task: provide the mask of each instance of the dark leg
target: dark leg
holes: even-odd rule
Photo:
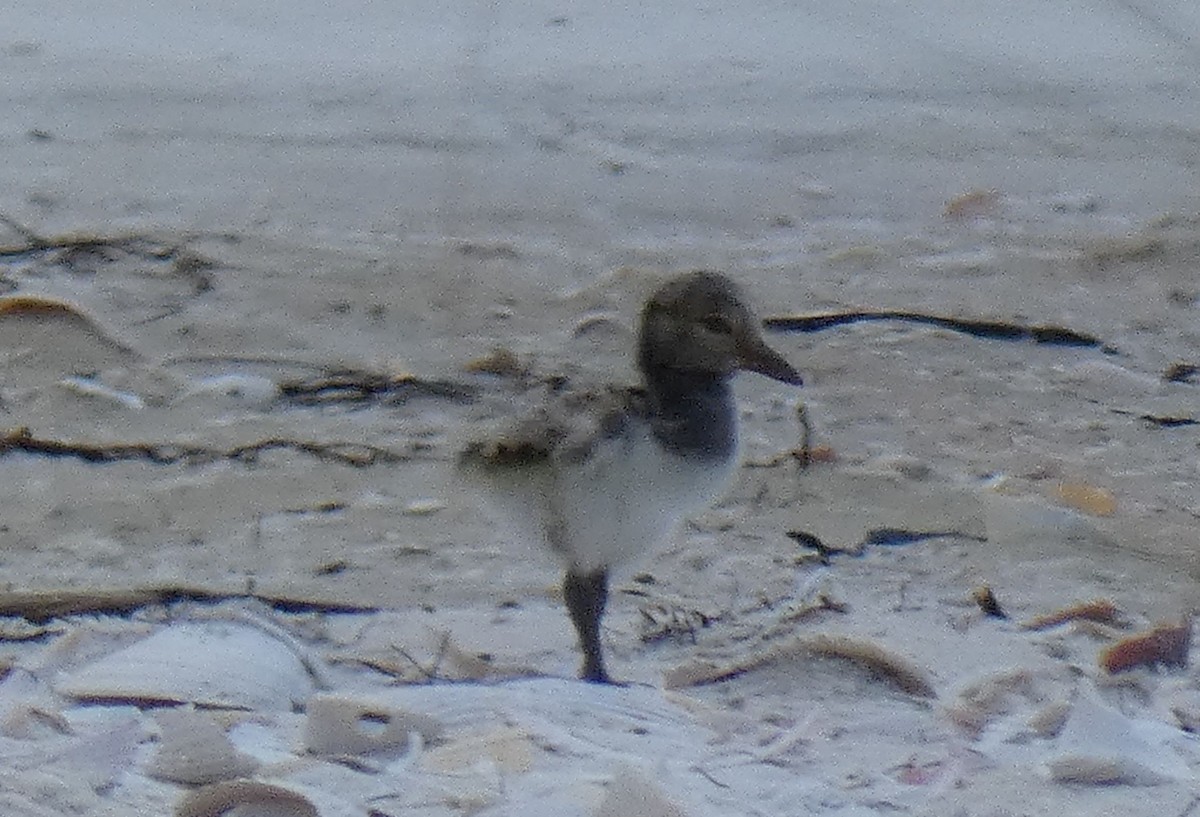
[[[600,621],[605,609],[608,592],[606,571],[602,570],[586,575],[581,575],[568,571],[565,578],[563,588],[565,600],[571,618],[579,637],[579,643],[584,659],[581,678],[586,681],[596,683],[611,683],[604,666],[600,640]]]

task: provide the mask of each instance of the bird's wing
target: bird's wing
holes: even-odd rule
[[[498,429],[467,444],[460,455],[460,464],[467,467],[480,467],[490,471],[499,471],[576,463],[588,457],[600,442],[623,433],[632,419],[645,413],[645,394],[638,388],[608,387],[603,389],[559,391],[532,411]]]

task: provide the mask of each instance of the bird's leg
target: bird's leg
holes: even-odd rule
[[[604,666],[600,640],[600,621],[605,609],[608,592],[608,573],[603,569],[590,574],[580,575],[568,570],[563,585],[564,597],[571,619],[578,634],[580,647],[584,657],[581,678],[586,681],[596,683],[611,683]]]

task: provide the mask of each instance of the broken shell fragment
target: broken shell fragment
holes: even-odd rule
[[[532,738],[523,730],[511,727],[502,726],[481,734],[466,736],[445,744],[425,753],[421,760],[421,768],[446,774],[461,773],[475,766],[482,759],[487,759],[503,772],[512,774],[529,772],[533,765],[535,751]]]
[[[176,806],[175,817],[220,817],[227,814],[284,815],[288,817],[319,817],[319,811],[307,797],[283,787],[250,780],[237,780],[208,785],[192,791],[185,795]]]
[[[0,365],[8,368],[9,376],[19,382],[44,382],[129,364],[138,358],[135,352],[112,338],[89,316],[70,303],[40,296],[21,295],[0,297]]]
[[[1109,490],[1084,483],[1067,483],[1058,484],[1054,490],[1054,498],[1062,505],[1095,517],[1111,517],[1117,512],[1117,500],[1114,494]]]
[[[1191,636],[1191,622],[1188,617],[1179,622],[1163,622],[1150,630],[1124,638],[1102,651],[1099,657],[1099,665],[1109,673],[1115,673],[1142,666],[1162,665],[1176,667],[1187,667]]]
[[[308,753],[324,756],[399,754],[409,745],[411,734],[416,733],[427,743],[436,739],[442,732],[442,725],[432,717],[404,710],[380,700],[365,696],[352,696],[341,694],[318,694],[308,701],[303,743]]]
[[[1106,599],[1100,598],[1076,604],[1037,616],[1021,624],[1021,628],[1027,630],[1042,630],[1072,621],[1083,620],[1106,624],[1116,624],[1121,620],[1120,612],[1114,603]]]
[[[1063,783],[1098,785],[1155,785],[1169,781],[1192,779],[1192,774],[1187,765],[1171,746],[1158,723],[1130,717],[1104,704],[1093,694],[1085,694],[1074,704],[1058,739],[1056,753],[1046,762],[1051,779]]]
[[[254,772],[258,763],[236,750],[222,728],[208,715],[192,709],[162,709],[155,714],[155,720],[161,732],[157,748],[147,767],[149,776],[165,781],[188,784],[203,784],[244,777]]]

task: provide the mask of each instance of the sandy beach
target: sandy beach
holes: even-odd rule
[[[522,4],[218,3],[180,9],[127,0],[104,11],[73,0],[55,10],[18,2],[0,26],[0,144],[0,486],[0,810],[13,815],[571,815],[645,817],[721,815],[1191,815],[1200,813],[1200,679],[1187,653],[1200,573],[1198,262],[1200,258],[1200,11],[1187,2],[911,3],[894,9],[809,3]],[[737,381],[746,461],[730,494],[616,581],[602,640],[621,688],[581,684],[556,561],[510,530],[452,468],[465,439],[524,408],[538,378],[633,381],[631,350],[638,305],[668,274],[718,268],[739,281],[766,322],[768,340],[804,373],[801,391],[752,376]]]

